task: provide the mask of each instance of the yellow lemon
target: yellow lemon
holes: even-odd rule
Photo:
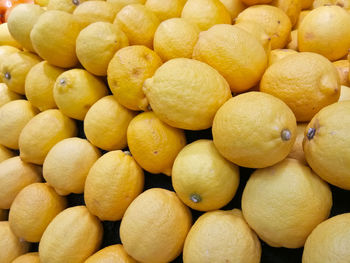
[[[272,0],[272,1],[271,5],[275,6],[279,8],[285,12],[290,19],[292,26],[293,26],[297,23],[299,15],[301,11],[302,1],[304,0]]]
[[[220,1],[226,8],[230,14],[231,15],[231,19],[233,22],[240,12],[242,12],[246,7],[246,5],[240,0],[220,0]]]
[[[115,19],[114,23],[118,25],[124,32],[127,36],[129,40],[130,45],[144,45],[150,48],[154,47],[153,46],[153,42],[154,34],[160,22],[156,14],[148,9],[144,5],[138,4],[133,4],[125,6],[122,10],[120,10]]]
[[[47,7],[47,6],[49,2],[49,0],[34,0],[34,3],[43,7]]]
[[[63,113],[69,117],[80,120],[84,119],[87,112],[93,104],[101,98],[107,95],[108,91],[106,86],[102,80],[93,75],[87,71],[82,69],[72,69],[62,73],[56,80],[53,91],[54,99],[58,107]]]
[[[2,145],[0,145],[0,163],[5,160],[6,160],[15,156],[15,153],[12,151],[8,149]]]
[[[56,109],[50,109],[40,113],[30,120],[24,128],[23,128],[19,138],[20,157],[24,161],[42,165],[47,154],[55,144],[64,139],[76,136],[77,132],[77,127],[75,122]]]
[[[80,18],[85,22],[89,24],[96,22],[107,22],[112,23],[114,20],[117,13],[117,11],[112,4],[109,3],[105,1],[84,1],[86,2],[82,3],[74,9],[73,15],[78,17]]]
[[[88,0],[49,0],[47,5],[47,9],[50,10],[57,10],[64,11],[69,13],[73,13],[73,12],[76,8],[78,6],[86,1],[90,1]]]
[[[68,68],[76,66],[78,63],[78,59],[76,55],[76,39],[80,31],[83,29],[84,25],[78,18],[64,11],[50,10],[41,15],[31,31],[30,36],[34,49],[38,55],[51,64],[59,67]]]
[[[185,4],[181,14],[181,17],[197,25],[201,31],[207,30],[214,25],[219,24],[231,24],[231,15],[222,3],[218,0],[187,0],[186,4]]]
[[[15,259],[12,263],[40,263],[39,255],[38,252],[32,252],[20,256]]]
[[[350,65],[349,60],[339,60],[334,62],[333,63],[333,64],[336,68],[337,69],[340,81],[340,84],[346,86],[350,86],[349,75],[349,69]]]
[[[274,6],[264,5],[257,5],[255,6],[251,6],[241,12],[236,19],[236,23],[239,23],[243,21],[253,21],[261,25],[265,30],[271,39],[271,49],[284,48],[288,41],[292,26],[291,22],[289,18],[283,10]]]
[[[31,104],[36,107],[41,111],[44,111],[48,109],[52,109],[57,108],[53,95],[53,90],[55,82],[58,76],[64,72],[64,70],[50,64],[46,61],[42,61],[31,68],[26,77],[25,82],[25,93],[26,97]]]
[[[107,0],[105,1],[113,5],[116,11],[118,12],[123,8],[128,5],[133,4],[145,4],[146,0]]]
[[[298,123],[297,126],[297,134],[295,142],[292,149],[287,157],[290,158],[295,159],[297,160],[303,164],[307,165],[306,158],[305,160],[305,155],[303,149],[303,145],[302,145],[304,137],[304,132],[308,124],[309,123]]]
[[[332,194],[328,185],[315,174],[309,167],[302,164],[298,160],[288,158],[283,161],[271,167],[256,170],[249,178],[242,195],[242,209],[244,217],[261,239],[271,246],[276,247],[298,248],[303,246],[308,236],[317,225],[328,218],[332,205]]]
[[[229,86],[225,80],[215,69],[204,63],[199,61],[185,58],[177,58],[168,61],[157,70],[152,78],[146,80],[143,89],[152,109],[159,119],[171,126],[182,129],[197,130],[206,129],[212,126],[212,122],[215,114],[222,104],[231,97]]]
[[[107,78],[109,86],[116,99],[120,104],[129,109],[138,111],[141,110],[146,110],[148,102],[142,89],[142,85],[146,79],[152,77],[157,69],[161,66],[162,62],[160,57],[152,50],[144,46],[134,45],[135,46],[126,47],[119,50],[117,52],[109,63],[107,71]]]
[[[15,100],[19,100],[23,98],[21,95],[14,92],[8,89],[7,85],[4,83],[0,83],[0,107],[6,104],[11,101]]]
[[[161,21],[163,21],[171,18],[180,17],[181,15],[182,10],[187,0],[147,0],[145,4],[145,7],[155,13],[160,20]]]
[[[350,87],[345,86],[341,86],[341,90],[340,94],[339,101],[350,100]]]
[[[79,34],[76,41],[76,51],[78,59],[85,69],[94,74],[99,76],[103,76],[107,75],[107,68],[109,63],[116,52],[120,49],[124,47],[128,46],[129,42],[124,32],[120,30],[117,25],[105,22],[96,22],[83,29]]]
[[[326,57],[332,61],[340,59],[347,54],[350,46],[350,38],[348,37],[350,34],[350,17],[347,11],[338,6],[323,6],[311,11],[304,19],[300,25],[298,31],[298,45],[300,51],[306,51],[318,53]]]
[[[144,173],[133,158],[129,153],[118,150],[109,152],[98,159],[91,169],[86,180],[84,192],[84,198],[86,205],[90,212],[100,218],[100,220],[105,220],[112,221],[121,220],[126,210],[132,201],[142,192],[144,184]]]
[[[110,151],[111,150],[119,150],[125,148],[127,145],[127,129],[130,122],[136,113],[122,106],[116,101],[114,96],[107,96],[94,103],[87,113],[84,120],[84,131],[87,138],[92,144],[102,149]]]
[[[138,115],[130,122],[127,131],[127,136],[128,146],[131,153],[140,166],[147,171],[155,174],[162,173],[170,176],[173,164],[176,157],[180,151],[186,144],[186,140],[184,132],[181,130],[170,126],[161,121],[153,112],[146,112]]]
[[[0,258],[0,262],[5,263],[10,263],[14,260],[19,256],[28,252],[29,248],[29,243],[26,242],[17,237],[13,232],[10,227],[8,221],[3,221],[1,222],[0,223],[0,234],[1,238],[0,241],[0,251],[1,249]]]
[[[298,29],[299,28],[301,23],[306,16],[308,14],[312,11],[310,10],[304,10],[300,12],[298,19],[295,25],[294,24],[294,29]],[[303,0],[302,3],[303,5]]]
[[[337,71],[330,61],[321,55],[309,52],[303,52],[294,54],[276,62],[267,69],[262,78],[260,84],[260,91],[268,93],[284,101],[292,110],[296,117],[297,121],[309,121],[319,110],[328,105],[338,101],[340,94],[340,83]]]
[[[233,199],[239,184],[239,168],[225,159],[216,149],[212,140],[198,140],[188,145],[180,151],[175,160],[172,172],[172,184],[179,198],[187,205],[193,209],[203,211],[215,210],[224,206]]]
[[[31,105],[31,103],[25,100],[15,100],[7,103],[0,108],[0,144],[9,148],[14,149],[19,149],[18,143],[19,137],[21,132],[24,127],[39,111]]]
[[[0,47],[2,48],[3,45],[12,46],[10,47],[17,48],[21,48],[21,46],[13,37],[10,33],[8,27],[7,23],[4,23],[0,24]]]
[[[9,209],[13,201],[19,192],[25,187],[33,183],[41,181],[41,168],[37,166],[23,162],[19,157],[14,157],[6,160],[0,163],[0,185],[1,189],[0,194],[0,209]]]
[[[25,80],[26,76],[31,68],[42,60],[37,56],[32,53],[25,51],[20,51],[22,52],[17,52],[10,55],[6,58],[6,60],[1,63],[1,71],[0,76],[3,82],[7,85],[9,89],[17,93],[21,94],[25,94]]]
[[[271,51],[269,55],[269,66],[277,62],[283,58],[293,54],[299,53],[298,52],[292,49],[275,49]]]
[[[302,262],[305,263],[321,262],[324,263],[339,263],[346,262],[350,256],[348,248],[350,241],[349,237],[350,233],[350,213],[345,213],[333,217],[319,224],[309,236],[305,244],[302,258]]]
[[[301,1],[302,3],[302,10],[308,9],[311,8],[314,1],[315,0],[303,0]]]
[[[234,209],[235,210],[225,211],[219,210],[206,213],[199,217],[191,229],[186,239],[183,254],[183,259],[184,263],[202,263],[223,262],[227,262],[231,259],[238,263],[259,263],[261,256],[261,245],[255,233],[250,228],[244,219],[240,210]]]
[[[306,159],[311,168],[322,178],[331,184],[344,189],[350,189],[350,146],[350,139],[348,135],[350,124],[350,101],[343,101],[335,103],[324,108],[317,114],[313,118],[305,130],[305,137],[303,143],[303,147]]]
[[[74,137],[72,138],[68,138],[61,141],[51,148],[47,155],[43,164],[43,176],[47,183],[53,187],[59,195],[67,195],[71,193],[75,193],[78,194],[83,193],[84,189],[85,181],[90,169],[101,155],[98,149],[84,139]]]
[[[58,214],[66,208],[67,202],[65,198],[58,195],[51,187],[44,183],[33,183],[22,189],[18,194],[12,204],[9,215],[9,221],[12,231],[19,237],[29,242],[39,242],[46,228],[56,215]]]
[[[215,116],[212,131],[215,146],[224,157],[237,165],[252,168],[261,168],[270,166],[284,159],[289,153],[293,146],[296,136],[296,120],[294,114],[284,102],[268,94],[260,92],[249,92],[237,96],[227,101],[218,111]]]
[[[292,32],[291,30],[290,40],[286,47],[287,49],[296,50],[294,51],[299,51],[298,44],[298,30],[293,30]]]
[[[135,260],[127,254],[125,250],[121,244],[115,244],[117,245],[112,245],[104,248],[100,250],[88,258],[85,262],[86,263],[99,263],[103,262],[108,263],[108,262],[129,263],[137,263],[137,261]]]
[[[309,8],[314,9],[315,9],[322,6],[328,6],[333,5],[334,1],[335,0],[314,0],[311,7]]]
[[[31,4],[21,4],[14,7],[9,18],[7,23],[9,31],[14,39],[24,48],[30,51],[34,52],[34,49],[32,45],[30,37],[30,33],[34,25],[37,21],[39,17],[44,11],[39,5]]]
[[[152,188],[139,195],[130,205],[126,211],[120,226],[120,237],[123,244],[124,248],[128,254],[138,261],[148,263],[169,262],[176,258],[181,253],[185,239],[192,223],[192,219],[190,211],[180,200],[174,192],[159,188]],[[147,228],[147,234],[144,233]]]
[[[14,53],[20,52],[21,50],[15,47],[11,46],[7,44],[8,45],[1,45],[0,43],[0,69],[3,62],[8,60],[8,56]],[[0,80],[2,80],[2,78],[0,75]],[[3,24],[0,25],[0,26],[1,27]]]
[[[199,34],[200,30],[196,25],[188,21],[183,18],[173,18],[162,22],[158,27],[155,33],[153,43],[155,52],[165,61],[175,58],[192,58],[193,49],[198,39]]]
[[[216,69],[226,79],[230,86],[232,92],[242,92],[252,87],[257,84],[265,70],[267,65],[267,56],[263,47],[255,37],[244,30],[235,26],[229,25],[216,25],[206,31],[201,33],[193,51],[193,58],[206,63]],[[254,55],[250,52],[254,49]]]
[[[76,206],[68,208],[57,215],[51,222],[46,229],[39,244],[39,252],[40,262],[55,263],[59,263],[63,262],[70,263],[83,262],[92,254],[99,249],[102,240],[103,230],[101,222],[94,216],[89,213],[88,209],[84,206]]]

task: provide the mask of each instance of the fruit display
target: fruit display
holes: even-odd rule
[[[350,263],[350,1],[346,0],[0,0],[0,263],[302,263]]]

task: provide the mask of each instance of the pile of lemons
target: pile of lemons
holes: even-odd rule
[[[38,0],[33,4],[20,4],[13,9],[7,22],[0,25],[0,226],[0,263],[59,263],[134,262],[155,263],[170,262],[181,254],[185,263],[217,263],[224,262],[257,263],[261,260],[261,240],[273,247],[299,248],[304,246],[303,263],[346,263],[350,257],[350,212],[329,218],[333,200],[329,184],[350,191],[350,87],[348,54],[350,46],[350,0],[344,0],[85,0]],[[100,249],[103,238],[102,221],[121,221],[118,236],[122,243]],[[244,187],[240,207],[227,211],[221,209],[235,197],[240,181],[240,167],[255,168]],[[160,188],[144,189],[144,171],[155,180],[162,174],[170,176],[174,191]],[[66,195],[84,194],[85,205],[68,207]],[[190,208],[204,213],[194,223]],[[210,129],[211,139],[203,139],[198,131]],[[39,243],[38,252],[29,252],[31,242]],[[188,130],[196,140],[190,143],[185,140]]]

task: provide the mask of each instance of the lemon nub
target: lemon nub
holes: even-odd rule
[[[200,195],[196,194],[191,194],[190,197],[191,201],[195,202],[193,203],[198,203],[202,201],[200,200],[202,200]]]
[[[72,3],[77,6],[81,3],[80,2],[79,0],[72,0]]]
[[[307,131],[307,136],[308,140],[312,140],[315,135],[316,131],[316,129],[314,128],[309,128],[308,133]]]
[[[10,80],[11,78],[11,74],[8,72],[6,72],[5,75],[4,75],[7,80]]]
[[[281,133],[281,137],[283,141],[288,141],[290,140],[292,135],[290,130],[288,129],[283,129]]]

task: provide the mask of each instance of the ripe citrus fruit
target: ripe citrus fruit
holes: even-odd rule
[[[40,263],[40,260],[38,252],[32,252],[20,256],[15,259],[12,263]]]
[[[47,9],[50,10],[57,10],[64,11],[69,13],[73,13],[73,12],[76,8],[78,6],[82,3],[89,0],[49,0],[47,5]]]
[[[117,12],[118,12],[124,7],[131,4],[145,4],[146,0],[106,0],[106,2],[111,3],[114,7]]]
[[[290,19],[292,25],[293,27],[296,23],[298,19],[298,18],[301,11],[302,2],[305,0],[272,0],[272,1],[271,5],[275,6],[279,8],[285,12]]]
[[[231,15],[231,19],[233,22],[240,12],[242,12],[246,7],[246,5],[240,0],[220,0],[220,1],[226,8],[230,14]]]
[[[21,50],[15,47],[8,45],[1,45],[0,48],[0,69],[3,62],[6,61],[8,56],[14,53],[20,52]],[[0,26],[3,25],[2,23]]]
[[[291,30],[291,35],[290,40],[286,47],[287,48],[292,50],[299,51],[298,44],[298,30],[293,30],[292,32]]]
[[[117,13],[117,11],[112,4],[105,1],[85,1],[76,7],[74,11],[73,10],[73,15],[79,18],[86,23],[89,24],[97,22],[106,22],[113,23],[114,20]],[[99,39],[103,39],[102,37]]]
[[[305,160],[305,155],[303,150],[303,146],[304,132],[306,128],[308,123],[298,123],[297,126],[297,134],[295,142],[292,149],[287,157],[290,158],[292,158],[298,160],[302,163],[306,165],[307,165],[306,158]]]
[[[21,45],[13,38],[8,29],[8,27],[7,23],[4,23],[0,24],[0,42],[1,48],[4,44],[6,46],[10,46],[14,48],[21,48]]]
[[[270,66],[276,62],[289,55],[298,53],[297,51],[290,49],[275,49],[271,51],[269,55],[269,66]]]
[[[8,103],[9,102],[14,100],[18,100],[22,98],[23,97],[19,94],[12,91],[8,89],[7,85],[4,83],[0,83],[0,107]]]
[[[0,145],[0,164],[3,161],[15,156],[15,153],[8,149],[2,145]]]
[[[160,20],[161,21],[163,21],[171,18],[180,17],[181,15],[182,10],[187,0],[147,0],[145,4],[146,7],[150,10],[155,13]]]
[[[350,100],[350,87],[345,86],[341,86],[341,90],[340,94],[339,101]]]
[[[349,69],[350,65],[349,60],[339,60],[334,62],[333,63],[333,64],[336,68],[337,69],[340,80],[340,84],[346,86],[350,86],[349,75]]]
[[[121,244],[116,244],[118,245],[112,245],[104,248],[100,250],[88,258],[85,262],[86,263],[99,263],[103,262],[107,263],[109,262],[130,263],[136,263],[138,262],[128,255]]]

